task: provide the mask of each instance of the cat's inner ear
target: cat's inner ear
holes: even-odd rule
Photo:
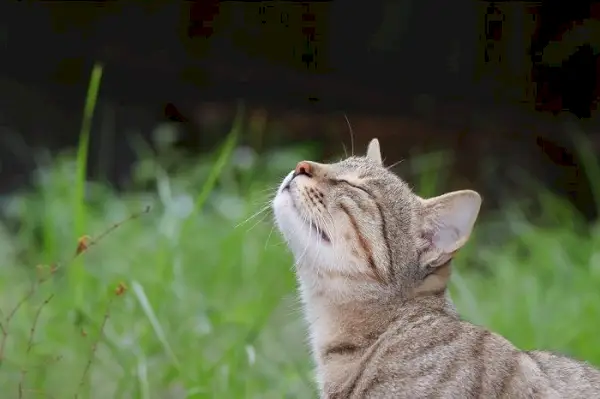
[[[378,139],[374,138],[369,142],[367,150],[366,157],[372,160],[381,165],[383,164],[381,155],[379,142]]]
[[[470,190],[463,190],[453,192],[436,197],[422,200],[423,209],[422,230],[422,236],[425,240],[422,256],[422,264],[428,264],[434,266],[439,266],[451,259],[454,253],[466,243],[470,235],[479,212],[482,200],[479,194]]]

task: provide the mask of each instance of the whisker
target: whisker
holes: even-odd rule
[[[308,220],[309,224],[309,233],[305,248],[300,256],[296,261],[296,264],[300,264],[302,259],[305,255],[307,252],[308,248],[310,245],[311,236],[312,230],[312,221]],[[306,221],[306,217],[302,214],[301,217],[303,225],[306,225],[307,219]]]
[[[354,156],[354,133],[348,118],[346,114],[344,112],[344,117],[346,121],[349,128],[350,135],[351,141],[351,155]]]
[[[320,232],[319,227],[316,226],[316,224],[315,224],[315,228],[317,236],[317,250],[315,255],[315,259],[319,259],[319,257],[322,245],[321,233]]]
[[[330,243],[331,243],[333,238],[331,232],[328,228],[326,221],[324,217],[321,213],[320,213],[316,215],[316,217],[318,221],[321,226],[322,231],[324,232],[329,239]]]
[[[337,229],[333,220],[333,215],[327,210],[328,215],[329,213],[329,224],[323,216],[323,224],[327,229],[329,237],[331,248],[331,252],[333,255],[335,265],[336,264],[340,263],[341,259],[336,247],[337,247],[339,236]]]
[[[391,169],[404,161],[404,159],[402,159],[386,167],[387,169]]]
[[[334,227],[332,232],[327,222],[327,221],[323,215],[321,215],[321,216],[325,230],[330,239],[330,244],[331,242],[332,249],[334,249],[335,242],[334,242],[337,238],[337,233],[335,224],[333,222],[334,218],[330,211],[326,208],[325,209],[329,216],[330,220],[330,225]],[[334,252],[335,254],[335,249]]]
[[[322,215],[319,214],[317,218],[322,225],[322,229],[325,233],[329,239],[329,245],[333,245],[332,237],[330,232],[328,231],[327,226],[324,219]],[[320,245],[319,246],[317,253],[317,258],[319,257],[322,245]],[[319,233],[319,237],[323,236],[321,235],[323,234]],[[318,243],[322,244],[322,242]]]
[[[266,241],[265,244],[264,249],[266,250],[268,247],[269,242],[272,234],[274,230],[274,225],[272,225]]]
[[[278,189],[278,187],[280,186],[276,185],[272,187],[269,187],[262,189],[256,191],[256,193],[260,193],[269,192],[276,193]]]
[[[260,206],[264,205],[265,206],[270,207],[278,192],[278,187],[274,188],[269,188],[262,191],[263,192],[257,191],[263,195],[259,195],[259,198],[252,198],[251,202],[253,206]]]
[[[270,203],[267,203],[258,211],[234,227],[236,229],[250,221],[269,209],[271,207]]]
[[[249,232],[259,224],[265,220],[268,215],[269,214],[264,214],[264,216],[253,224],[246,232],[247,233]]]
[[[330,222],[328,226],[332,226],[333,232],[330,236],[331,240],[332,253],[334,254],[334,262],[335,264],[339,264],[343,261],[341,252],[336,250],[336,246],[338,242],[337,240],[340,236],[337,231],[337,228],[334,222],[334,220],[333,216],[330,211],[327,208],[326,210],[329,216]]]

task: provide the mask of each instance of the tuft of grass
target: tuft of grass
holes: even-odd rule
[[[138,173],[145,178],[121,194],[97,182],[87,182],[85,211],[75,212],[72,206],[73,165],[78,165],[76,157],[59,157],[52,169],[41,171],[39,183],[30,193],[14,195],[7,205],[8,217],[19,221],[21,229],[10,232],[0,224],[0,243],[5,263],[0,270],[0,319],[6,327],[7,312],[27,294],[36,271],[32,264],[71,256],[76,247],[72,227],[80,225],[82,233],[93,234],[151,204],[153,211],[110,232],[99,245],[85,247],[86,278],[59,278],[81,264],[56,272],[57,278],[40,285],[11,318],[0,373],[0,389],[8,397],[72,397],[76,391],[80,398],[316,398],[305,328],[300,311],[290,255],[273,229],[268,211],[242,224],[266,204],[273,189],[297,159],[310,158],[292,150],[262,155],[260,161],[239,162],[237,136],[243,127],[240,119],[215,158],[208,160],[178,160],[178,168],[162,168],[156,159],[144,159],[139,166],[157,173]],[[600,365],[600,349],[596,344],[596,327],[600,312],[600,229],[573,230],[571,208],[557,199],[543,196],[536,200],[541,213],[548,216],[549,224],[532,224],[520,209],[508,207],[501,213],[487,215],[476,228],[472,241],[458,256],[450,291],[464,317],[498,331],[523,349],[538,348],[558,350]],[[423,179],[417,191],[434,191],[436,183]],[[124,295],[115,296],[116,281],[130,288]],[[52,240],[38,240],[39,232],[51,232]]]
[[[86,189],[89,142],[93,116],[97,100],[103,73],[103,65],[96,63],[92,69],[88,86],[83,113],[79,144],[77,149],[76,162],[76,178],[74,184],[73,199],[72,204],[75,215],[73,229],[74,227],[74,237],[78,237],[85,233],[87,212],[86,205]],[[77,265],[68,271],[70,282],[73,286],[77,287],[74,292],[74,302],[75,306],[80,307],[83,301],[83,297],[84,293],[80,287],[84,287],[85,272],[83,267],[83,263],[80,259]],[[49,232],[50,237],[53,234]],[[54,245],[59,244],[54,242]]]

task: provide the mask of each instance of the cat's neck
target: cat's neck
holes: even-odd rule
[[[323,347],[332,341],[347,340],[362,343],[376,339],[388,328],[390,324],[398,320],[406,313],[414,313],[417,309],[426,312],[440,312],[455,317],[459,317],[447,290],[413,296],[408,299],[390,297],[384,298],[337,302],[326,296],[316,296],[304,299],[306,318],[309,323],[313,344],[313,349],[318,351],[319,347]]]
[[[323,314],[331,313],[337,317],[333,320],[344,324],[351,323],[354,318],[359,325],[363,325],[370,316],[380,321],[395,317],[407,307],[420,306],[452,312],[456,312],[455,307],[449,296],[447,287],[450,279],[452,258],[436,270],[417,283],[402,287],[398,286],[382,287],[374,283],[364,282],[358,284],[354,281],[343,278],[334,274],[329,274],[313,270],[298,270],[298,274],[302,298],[306,308],[307,316],[311,325],[321,319]]]
[[[351,352],[359,353],[369,347],[394,324],[407,315],[428,312],[439,312],[458,318],[455,308],[448,294],[446,286],[449,275],[449,264],[447,269],[440,269],[440,273],[427,277],[423,282],[413,289],[410,295],[394,295],[386,294],[379,297],[372,297],[350,300],[346,296],[341,299],[339,295],[327,295],[326,290],[312,290],[308,287],[303,288],[303,299],[305,306],[305,315],[309,324],[309,329],[313,354],[317,363],[317,368],[324,371],[328,361],[351,361],[357,357]]]

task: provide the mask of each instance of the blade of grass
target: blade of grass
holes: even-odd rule
[[[239,137],[243,119],[243,104],[238,104],[238,111],[231,130],[227,137],[215,162],[209,173],[208,177],[201,190],[195,202],[194,214],[200,211],[214,188],[224,168],[230,159]]]
[[[136,281],[133,281],[131,286],[134,293],[153,329],[157,338],[158,338],[162,345],[164,350],[171,361],[180,372],[181,370],[181,364],[172,349],[166,337],[166,335],[153,309],[142,285]]]
[[[103,66],[97,62],[92,69],[86,97],[76,161],[77,165],[77,174],[75,184],[73,201],[74,223],[74,230],[75,238],[79,237],[85,233],[86,219],[85,193],[89,143],[91,126],[103,72]],[[71,286],[75,291],[75,306],[80,308],[83,298],[84,286],[83,281],[85,277],[83,266],[83,262],[80,257],[69,270],[69,281]]]
[[[144,357],[143,353],[138,356],[137,373],[139,384],[139,388],[142,399],[147,399],[151,398],[149,384],[148,380],[147,365],[145,357]]]

